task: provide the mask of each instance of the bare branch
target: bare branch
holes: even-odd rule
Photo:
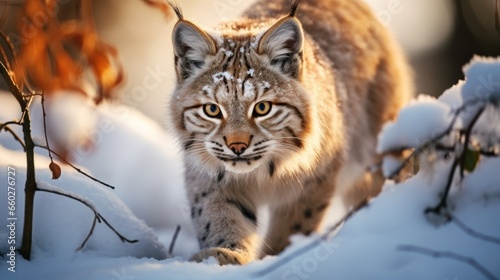
[[[437,251],[423,247],[412,245],[400,245],[397,249],[401,251],[412,252],[427,255],[434,258],[444,258],[451,259],[468,264],[479,272],[488,279],[493,280],[500,280],[473,258],[465,256],[452,252],[441,251]]]
[[[91,228],[88,233],[86,237],[82,243],[76,250],[77,251],[79,251],[83,249],[87,242],[90,238],[94,231],[97,221],[101,222],[98,216],[96,215],[95,214],[94,219]]]
[[[45,100],[45,96],[44,92],[42,92],[41,101],[42,110],[43,114],[42,119],[43,117],[43,124],[45,140],[47,147],[48,154],[51,162],[53,162],[52,154],[51,151],[48,139],[47,128],[46,119]]]
[[[9,37],[1,30],[0,31],[0,38],[2,38],[2,39],[7,46],[9,50],[12,57],[15,57],[16,53],[15,54],[15,49],[13,44]],[[2,47],[1,46],[2,57],[3,55],[7,68],[8,69],[12,69],[10,66],[9,60],[4,48]]]
[[[181,228],[180,225],[177,225],[176,229],[171,242],[169,248],[168,253],[171,257],[173,254],[173,249],[177,238]]]
[[[490,149],[482,149],[480,146],[479,149],[474,149],[473,151],[477,152],[481,155],[487,157],[496,157],[500,156],[500,153],[497,151]],[[447,146],[439,144],[437,144],[434,148],[438,151],[451,153],[455,151],[455,147],[453,146]]]
[[[447,212],[443,213],[443,209],[446,209],[447,205],[447,199],[449,191],[450,190],[452,185],[455,172],[456,169],[460,162],[459,158],[455,158],[453,162],[449,172],[447,181],[443,195],[442,195],[439,203],[434,207],[430,207],[426,209],[425,209],[424,213],[427,214],[431,213],[439,215],[444,214],[447,219],[448,222],[450,217],[446,216]]]
[[[455,216],[450,213],[451,221],[455,223],[458,227],[466,233],[471,236],[482,240],[500,245],[500,238],[492,236],[487,235],[483,233],[477,231],[468,226]]]
[[[1,56],[3,59],[5,63],[7,69],[11,69],[11,65],[10,64],[9,59],[3,47],[0,47],[0,52]]]
[[[449,172],[448,177],[447,183],[443,194],[440,201],[436,206],[431,208],[427,208],[425,211],[426,215],[428,213],[442,214],[442,210],[447,207],[447,201],[448,195],[452,185],[455,172],[456,168],[460,165],[460,178],[463,179],[465,156],[467,151],[470,138],[472,131],[475,125],[485,110],[486,106],[482,106],[476,113],[473,118],[470,122],[464,134],[464,139],[463,148],[459,157],[456,157],[453,162],[452,166]]]
[[[473,99],[462,105],[458,108],[453,111],[453,116],[449,126],[440,133],[430,139],[414,149],[414,151],[403,161],[399,167],[390,174],[387,178],[392,178],[400,173],[413,158],[433,146],[438,145],[440,140],[452,132],[459,115],[468,108],[479,104],[485,103],[485,100],[479,99]],[[400,147],[387,152],[388,153],[395,151],[408,149],[413,147]],[[480,110],[483,111],[486,105],[484,104]]]
[[[140,240],[132,240],[128,239],[121,234],[101,215],[96,209],[94,205],[83,199],[79,197],[71,195],[72,194],[62,192],[57,190],[53,190],[36,187],[36,191],[51,193],[69,198],[79,202],[88,207],[93,212],[95,216],[92,227],[89,233],[81,245],[77,250],[79,250],[84,247],[84,246],[92,234],[95,227],[96,221],[103,222],[119,237],[122,242],[135,243]]]
[[[21,125],[21,121],[7,121],[9,122],[1,123],[0,124],[0,131],[6,127],[13,124],[17,125]]]
[[[0,131],[1,133],[2,129],[8,132],[14,137],[16,141],[20,143],[23,148],[23,149],[26,153],[26,145],[18,134],[7,125],[12,124],[19,124],[16,122],[8,122],[6,123],[0,123]]]
[[[463,179],[464,175],[464,167],[465,163],[466,155],[468,148],[472,131],[475,125],[487,107],[485,106],[478,110],[478,111],[471,121],[465,132],[465,137],[463,145],[463,149],[460,156],[460,178]]]
[[[4,64],[0,60],[0,73],[3,77],[9,89],[9,90],[19,103],[20,107],[23,111],[27,108],[26,103],[21,92],[21,91],[14,81],[13,77],[12,76],[9,71]]]
[[[115,187],[97,179],[94,177],[86,173],[79,168],[72,164],[57,153],[55,151],[51,150],[50,151],[50,152],[57,156],[60,160],[67,164],[79,173],[94,181],[99,183],[103,185],[112,189],[115,189]],[[42,148],[48,150],[50,149],[46,146],[35,144],[36,147]]]
[[[414,149],[414,151],[402,162],[400,166],[389,175],[388,178],[392,178],[400,173],[406,166],[415,156],[419,155],[430,147],[438,143],[439,139],[440,140],[447,135],[452,131],[457,119],[459,114],[463,109],[458,108],[454,114],[453,118],[449,126],[444,130],[440,133],[430,139],[426,142],[420,146]]]

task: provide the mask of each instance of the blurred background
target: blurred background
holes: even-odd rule
[[[404,49],[414,70],[417,93],[424,93],[436,96],[440,94],[463,77],[461,68],[474,54],[493,56],[500,56],[500,33],[495,28],[495,0],[366,0],[380,20],[390,28]],[[166,122],[166,103],[175,81],[170,35],[171,30],[176,20],[174,16],[166,17],[157,10],[145,5],[141,0],[95,0],[93,6],[97,29],[103,39],[117,47],[126,72],[126,80],[117,97],[122,102],[138,109],[161,124]],[[234,18],[251,6],[254,0],[177,0],[183,9],[186,18],[206,27],[210,27],[225,19]],[[24,34],[30,31],[16,30],[16,22],[22,20],[16,15],[24,1],[18,0],[0,0],[0,12],[1,28],[8,34]],[[70,16],[76,12],[75,0],[58,0],[63,14]]]

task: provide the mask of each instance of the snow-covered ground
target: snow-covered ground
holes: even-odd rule
[[[457,220],[442,224],[431,221],[423,212],[426,208],[437,204],[452,163],[448,160],[429,160],[416,176],[401,184],[387,183],[382,193],[348,220],[334,237],[324,241],[317,236],[307,237],[295,236],[291,245],[280,256],[271,256],[244,266],[220,266],[210,260],[201,264],[191,263],[186,260],[198,248],[190,224],[187,201],[184,196],[181,157],[170,135],[148,118],[131,108],[108,104],[96,108],[78,100],[64,100],[64,107],[53,100],[51,124],[62,123],[70,132],[73,121],[89,120],[91,129],[86,133],[76,130],[67,134],[53,133],[59,142],[71,143],[76,147],[69,151],[73,160],[87,172],[117,188],[112,190],[90,180],[63,164],[62,177],[52,181],[45,150],[37,150],[36,169],[39,187],[72,193],[92,203],[108,222],[127,238],[140,240],[133,244],[123,243],[103,223],[98,225],[83,250],[76,251],[90,229],[94,215],[88,208],[75,201],[48,193],[36,193],[33,259],[25,262],[16,251],[14,272],[8,271],[11,266],[8,239],[10,233],[7,206],[7,183],[15,177],[16,199],[16,244],[20,245],[22,230],[25,170],[24,154],[9,134],[2,132],[0,137],[0,249],[3,258],[0,264],[0,279],[104,279],[108,280],[145,279],[403,279],[487,279],[484,272],[470,264],[477,263],[494,277],[500,278],[500,243],[476,237],[465,231],[460,222],[485,235],[500,238],[500,159],[482,157],[474,171],[466,175],[463,181],[455,180],[449,199],[450,212]],[[481,61],[465,69],[470,78],[448,91],[441,100],[421,98],[403,111],[402,115],[409,117],[387,126],[379,149],[400,145],[411,146],[419,143],[436,132],[431,126],[442,127],[444,121],[449,120],[446,109],[458,107],[473,89],[480,93],[500,94],[500,61]],[[0,122],[18,117],[17,104],[8,94],[0,93]],[[499,140],[498,113],[481,122],[481,126]],[[170,240],[177,225],[181,225],[181,232],[173,251],[174,258],[167,258]],[[312,242],[316,243],[311,249],[274,269],[269,269]],[[38,142],[43,142],[41,124],[35,121],[33,130]],[[407,126],[419,123],[429,124],[412,127],[411,132],[418,135],[407,135]],[[40,109],[35,105],[32,119],[39,120]],[[433,257],[417,250],[441,251]],[[457,260],[457,256],[467,257],[469,261]],[[335,223],[332,215],[328,222]],[[15,169],[15,175],[7,173]]]

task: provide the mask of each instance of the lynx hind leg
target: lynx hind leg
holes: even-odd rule
[[[271,208],[269,226],[266,238],[264,243],[263,250],[264,255],[276,255],[285,249],[290,243],[289,238],[291,235],[300,233],[307,235],[319,230],[320,226],[330,202],[333,191],[333,186],[319,187],[315,186],[310,189],[306,188],[296,202]]]
[[[381,192],[385,179],[382,174],[381,170],[378,170],[374,172],[366,172],[351,186],[345,189],[343,193],[337,194],[335,195],[340,195],[341,198],[347,211],[351,209],[356,208],[368,200],[376,196]]]

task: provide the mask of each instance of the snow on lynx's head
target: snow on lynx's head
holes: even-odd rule
[[[171,116],[175,123],[176,131],[183,144],[188,161],[197,168],[220,176],[221,172],[244,173],[259,172],[273,176],[282,164],[304,148],[310,124],[310,108],[308,96],[300,83],[302,67],[302,49],[304,37],[300,22],[294,16],[294,8],[292,13],[276,22],[256,23],[249,20],[245,20],[223,24],[215,31],[209,32],[184,19],[177,8],[179,19],[173,30],[173,40],[177,78],[177,86],[170,103]]]

